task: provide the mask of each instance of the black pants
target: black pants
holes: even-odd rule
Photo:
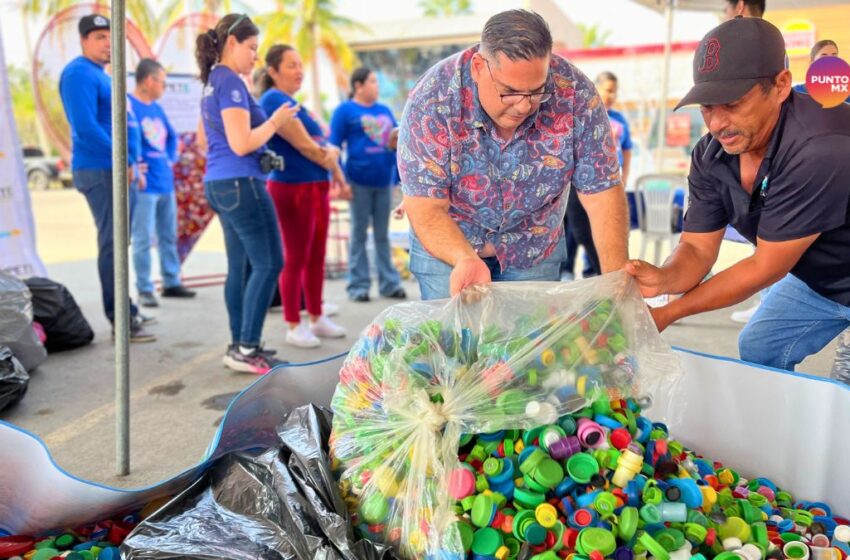
[[[579,245],[584,247],[586,259],[583,276],[588,277],[601,274],[601,265],[593,241],[589,218],[578,197],[574,187],[570,186],[567,209],[564,222],[565,232],[567,240],[567,259],[563,268],[569,272],[573,272],[575,256]]]

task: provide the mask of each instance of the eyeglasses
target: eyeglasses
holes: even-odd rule
[[[503,104],[510,106],[517,105],[524,99],[528,99],[529,103],[535,105],[543,103],[550,100],[553,94],[551,91],[547,91],[532,93],[511,93],[503,94],[497,90],[496,90]],[[493,76],[489,61],[486,57],[482,56],[494,85],[499,83]]]
[[[232,34],[235,29],[243,20],[248,19],[248,15],[244,13],[240,15],[228,29],[227,34],[228,35]]]

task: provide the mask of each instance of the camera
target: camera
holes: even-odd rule
[[[265,149],[262,154],[260,160],[261,169],[264,174],[267,174],[274,170],[282,171],[285,167],[285,162],[284,158],[273,151]]]

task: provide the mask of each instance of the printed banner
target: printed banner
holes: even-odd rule
[[[0,270],[21,278],[32,276],[46,276],[46,270],[36,251],[34,223],[24,167],[22,151],[13,114],[12,101],[2,40],[2,32],[0,32],[0,122],[8,123],[8,126],[0,126]]]

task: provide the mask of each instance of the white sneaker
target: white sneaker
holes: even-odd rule
[[[306,323],[302,322],[295,328],[288,328],[285,338],[286,343],[301,348],[314,348],[321,345],[321,341],[313,333]]]
[[[751,307],[745,310],[733,312],[730,317],[733,322],[738,323],[744,324],[748,323],[758,309],[761,303],[760,300]]]
[[[341,338],[347,336],[347,331],[342,327],[334,323],[326,317],[322,316],[315,322],[311,323],[310,329],[315,336],[326,338]]]
[[[323,316],[331,317],[339,315],[340,309],[338,304],[330,302],[324,302],[322,305],[322,312]],[[306,309],[302,309],[300,312],[301,316],[307,317],[308,313]]]

